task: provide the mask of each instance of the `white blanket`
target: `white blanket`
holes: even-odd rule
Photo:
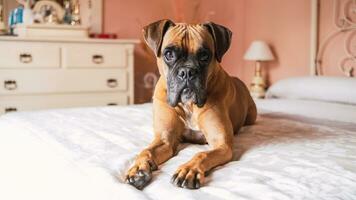
[[[258,102],[261,114],[256,125],[244,128],[234,139],[234,161],[218,168],[209,175],[204,186],[198,190],[189,190],[175,187],[169,181],[177,167],[190,159],[198,152],[210,149],[207,145],[182,145],[180,153],[164,164],[155,172],[153,181],[142,192],[124,182],[124,175],[137,153],[145,147],[153,139],[151,104],[123,107],[85,108],[8,114],[0,117],[0,199],[6,200],[19,199],[50,200],[72,200],[160,199],[284,199],[356,199],[356,106],[288,100],[267,100]]]

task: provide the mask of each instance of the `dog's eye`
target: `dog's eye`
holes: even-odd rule
[[[198,57],[199,61],[206,62],[210,59],[210,56],[208,52],[203,51],[204,52],[200,52],[198,55]]]
[[[167,61],[171,61],[175,59],[175,53],[171,50],[167,50],[166,52],[165,50],[164,56]]]

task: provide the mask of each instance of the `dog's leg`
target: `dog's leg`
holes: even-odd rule
[[[128,170],[126,178],[128,183],[134,186],[139,189],[143,189],[150,181],[152,178],[152,171],[156,170],[159,165],[166,161],[170,158],[175,155],[180,139],[181,135],[184,130],[184,124],[178,118],[176,114],[173,109],[163,105],[160,105],[160,109],[154,112],[154,120],[155,138],[151,144],[138,155],[133,166]]]
[[[129,169],[127,175],[127,179],[128,183],[136,187],[136,188],[141,189],[149,183],[152,178],[152,171],[156,170],[159,165],[167,160],[172,157],[175,152],[176,146],[175,144],[168,143],[164,141],[158,136],[151,144],[148,148],[144,149],[136,158],[134,166]]]
[[[208,171],[217,166],[224,164],[228,162],[232,159],[232,155],[233,133],[232,126],[229,118],[223,114],[220,114],[220,112],[215,112],[213,108],[212,111],[206,111],[199,121],[199,125],[205,136],[209,144],[212,148],[212,150],[196,154],[190,161],[180,166],[172,178],[172,183],[180,187],[192,189],[197,189],[203,184],[205,175]]]

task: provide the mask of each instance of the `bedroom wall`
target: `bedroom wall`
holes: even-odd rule
[[[270,85],[281,79],[293,76],[309,75],[310,43],[310,26],[311,4],[310,0],[299,0],[295,1],[287,0],[226,0],[222,1],[208,0],[153,0],[149,1],[135,0],[104,0],[104,31],[117,33],[120,38],[141,38],[141,27],[155,20],[169,18],[177,21],[198,22],[211,20],[229,27],[234,32],[231,48],[225,57],[222,65],[230,74],[240,77],[245,83],[249,84],[254,70],[254,62],[247,62],[243,60],[243,54],[253,40],[259,39],[267,41],[271,46],[277,59],[273,62],[265,63],[265,72]],[[150,100],[152,94],[150,88],[143,87],[143,76],[148,72],[157,72],[154,59],[144,45],[138,45],[135,51],[136,58],[135,63],[136,71],[135,75],[136,85],[136,95],[138,103]],[[329,75],[342,75],[335,66],[339,61],[343,51],[340,47],[340,40],[330,46],[323,59],[324,72]],[[321,39],[333,29],[332,8],[333,0],[321,0],[320,27],[320,33]]]
[[[247,0],[245,6],[245,49],[247,49],[251,42],[256,39],[263,40],[269,43],[277,59],[271,62],[265,63],[263,70],[268,71],[267,77],[270,84],[275,82],[280,79],[292,76],[306,75],[309,73],[310,17],[310,0],[287,1],[285,0]],[[253,75],[254,67],[254,63],[245,61],[244,64],[242,77],[245,82],[249,83]]]
[[[224,2],[213,0],[158,0],[142,1],[144,0],[104,0],[104,32],[117,33],[120,38],[141,38],[141,30],[143,26],[160,19],[165,18],[173,19],[174,21],[197,22],[208,21],[210,20],[224,25],[230,28],[234,33],[231,48],[228,53],[224,58],[223,65],[230,74],[238,75],[242,73],[242,58],[244,51],[243,45],[244,43],[244,8],[245,0],[224,0]],[[149,50],[143,45],[137,45],[135,52],[135,90],[136,102],[139,103],[150,101],[152,94],[152,88],[144,88],[143,76],[149,72],[157,72],[154,59]]]
[[[245,4],[245,44],[246,49],[254,39],[261,39],[267,41],[271,46],[277,58],[276,61],[265,63],[265,72],[270,85],[281,79],[293,76],[298,76],[309,75],[310,55],[310,30],[311,25],[310,21],[311,13],[311,0],[288,1],[282,0],[247,0]],[[345,34],[341,34],[332,40],[332,41],[326,48],[325,54],[322,58],[322,68],[325,75],[341,76],[345,75],[338,68],[341,59],[345,57],[344,44]],[[320,0],[319,33],[319,42],[323,42],[327,35],[336,30],[334,23],[333,8],[334,0]],[[254,71],[253,62],[244,62],[243,72],[241,76],[246,83],[249,83]],[[356,37],[350,41],[356,43]],[[356,19],[356,13],[352,16]],[[356,52],[356,48],[353,48],[354,52]],[[342,0],[344,3],[346,0]]]

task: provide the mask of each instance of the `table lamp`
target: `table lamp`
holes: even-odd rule
[[[266,85],[265,81],[261,74],[261,62],[264,61],[269,61],[274,60],[274,57],[267,43],[263,41],[253,41],[244,56],[244,59],[247,60],[255,61],[255,73],[251,83],[250,93],[253,98],[264,98]]]

